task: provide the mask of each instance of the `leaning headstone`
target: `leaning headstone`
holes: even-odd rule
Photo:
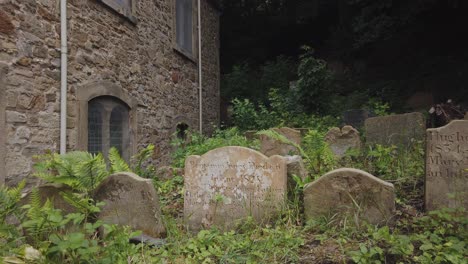
[[[330,129],[325,136],[325,140],[328,144],[335,155],[340,158],[343,157],[348,149],[361,149],[361,140],[359,134],[357,130],[350,126],[344,126],[341,130],[336,127]]]
[[[426,163],[425,202],[426,210],[435,210],[444,207],[464,207],[468,210],[468,120],[454,120],[447,125],[442,127],[430,129],[427,130]]]
[[[365,121],[366,141],[367,144],[396,145],[406,145],[410,143],[412,139],[419,140],[423,140],[425,136],[426,124],[424,114],[417,112],[410,113],[369,118]]]
[[[321,217],[330,217],[336,214],[340,217],[349,217],[364,220],[371,224],[383,224],[391,219],[395,206],[395,197],[393,184],[384,181],[364,171],[350,168],[342,168],[330,172],[324,175],[314,182],[307,184],[304,188],[304,212],[307,220],[317,219]]]
[[[284,205],[286,197],[286,163],[284,158],[280,156],[273,156],[269,158],[254,150],[243,147],[231,146],[212,150],[201,156],[189,156],[185,163],[185,177],[184,216],[190,230],[198,230],[212,226],[216,226],[222,229],[229,229],[234,227],[238,221],[250,216],[260,224],[268,222]]]
[[[94,199],[98,201],[106,202],[97,218],[106,223],[124,225],[130,226],[134,230],[140,230],[144,234],[156,238],[164,237],[166,233],[162,220],[159,202],[159,198],[153,185],[152,180],[142,178],[135,174],[126,172],[122,172],[111,175],[102,182],[95,191]]]
[[[37,191],[41,202],[43,204],[48,200],[50,201],[55,209],[60,209],[63,214],[67,214],[76,212],[76,208],[74,207],[68,202],[63,198],[62,193],[70,193],[73,191],[69,187],[64,185],[58,184],[44,184],[37,187]],[[31,197],[32,193],[28,192],[20,201],[20,205],[24,205],[31,202]]]
[[[343,113],[343,121],[344,125],[349,125],[356,128],[362,128],[366,119],[373,116],[368,110],[360,109],[350,109],[352,110],[348,110]]]
[[[265,135],[260,135],[260,152],[267,156],[280,155],[282,156],[298,154],[298,150],[293,146],[289,144],[283,143],[275,139],[273,139]],[[286,127],[281,128],[273,128],[272,130],[282,135],[294,143],[300,145],[301,141],[301,133],[297,130]]]
[[[287,170],[288,180],[294,175],[298,176],[299,177],[303,180],[308,176],[308,174],[301,156],[297,155],[293,155],[295,156],[284,156],[287,166]]]

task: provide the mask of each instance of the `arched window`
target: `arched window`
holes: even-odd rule
[[[119,152],[123,158],[128,159],[129,157],[129,107],[123,102],[116,98],[108,96],[101,96],[93,99],[88,102],[88,151],[92,153],[98,153],[100,152],[107,156],[110,148],[115,147]]]
[[[187,138],[187,134],[189,126],[187,124],[183,123],[178,123],[176,127],[176,132],[177,138],[181,139],[185,141]]]

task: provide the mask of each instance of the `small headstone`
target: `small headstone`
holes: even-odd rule
[[[260,152],[267,156],[280,155],[282,156],[298,154],[298,150],[293,145],[283,143],[277,140],[271,138],[265,135],[260,135],[260,144],[261,142]],[[300,145],[301,141],[301,133],[294,129],[285,127],[281,128],[273,128],[272,130],[282,135],[291,141],[299,145]]]
[[[350,126],[344,126],[341,130],[336,127],[330,129],[325,136],[325,140],[328,144],[335,155],[340,158],[343,157],[348,149],[361,149],[361,142],[359,134],[357,130]]]
[[[203,228],[208,228],[213,225],[223,229],[229,229],[234,227],[238,221],[250,216],[260,224],[268,222],[284,205],[286,197],[286,188],[287,180],[285,159],[280,156],[267,157],[257,151],[243,147],[231,146],[212,150],[201,156],[189,156],[185,163],[185,177],[184,216],[190,230],[199,230]]]
[[[446,207],[463,207],[468,210],[468,120],[454,120],[447,125],[442,127],[430,129],[427,130],[426,167],[425,199],[426,209],[430,211]]]
[[[295,155],[293,156],[284,156],[287,165],[287,169],[288,181],[290,177],[291,179],[293,174],[299,177],[303,180],[308,176],[308,174],[301,156]]]
[[[102,201],[106,203],[101,209],[98,218],[106,223],[113,224],[126,225],[130,226],[133,230],[140,230],[144,234],[156,238],[164,237],[166,232],[162,222],[161,212],[159,202],[159,198],[153,185],[152,180],[142,178],[135,174],[126,172],[111,175],[102,182],[95,191],[94,199],[97,201]]]
[[[412,139],[419,140],[423,140],[425,136],[426,124],[424,114],[417,112],[409,113],[403,114],[369,118],[365,121],[366,141],[367,144],[396,145],[408,145]]]
[[[55,209],[60,209],[64,215],[67,214],[76,212],[76,208],[69,203],[62,197],[61,193],[71,193],[72,189],[64,185],[56,184],[44,184],[37,187],[37,189],[42,205],[49,199]],[[23,205],[27,204],[31,202],[31,192],[29,192],[20,200],[20,204]]]
[[[368,110],[360,109],[350,109],[352,110],[348,110],[343,113],[343,121],[344,125],[349,125],[356,128],[362,128],[366,119],[373,116]]]
[[[348,216],[353,219],[357,216],[371,224],[382,224],[391,219],[395,208],[395,197],[393,184],[384,181],[364,171],[350,168],[342,168],[330,172],[324,175],[314,182],[307,184],[304,188],[304,209],[306,220],[316,219],[322,217],[330,217],[337,213],[342,217]]]
[[[257,131],[255,131],[249,130],[251,131],[246,131],[244,134],[245,137],[249,140],[253,140],[257,138],[257,134],[256,136]]]

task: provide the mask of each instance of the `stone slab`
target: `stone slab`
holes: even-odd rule
[[[156,238],[164,237],[166,232],[162,220],[159,202],[159,198],[153,185],[152,180],[142,178],[135,174],[126,172],[114,174],[107,178],[96,188],[94,198],[97,201],[101,201],[106,202],[98,216],[98,218],[106,223],[130,226],[134,230],[140,230],[144,234]]]
[[[297,149],[294,146],[280,142],[265,135],[260,135],[260,152],[267,156],[280,155],[282,156],[289,155],[299,154]],[[300,131],[291,128],[285,127],[280,128],[273,128],[272,130],[284,136],[289,140],[299,145],[301,144],[301,139],[302,139]]]
[[[435,210],[444,207],[461,207],[468,208],[468,120],[454,120],[445,126],[437,128],[427,129],[426,157],[426,171],[425,194],[425,205],[427,210]]]
[[[392,218],[395,207],[395,197],[393,184],[384,181],[364,171],[350,168],[342,168],[330,172],[324,175],[314,182],[307,184],[304,188],[304,211],[306,220],[317,219],[321,217],[330,217],[338,213],[340,218],[347,217],[354,220],[357,216],[371,224],[384,224]]]
[[[352,109],[345,111],[343,114],[343,121],[344,125],[349,125],[353,127],[360,128],[362,128],[366,119],[373,116],[368,110],[362,109]]]
[[[286,197],[287,184],[286,163],[284,158],[276,155],[269,158],[257,151],[243,147],[230,146],[212,150],[201,156],[190,156],[186,159],[185,168],[184,216],[190,230],[198,230],[215,226],[223,229],[231,229],[241,220],[251,215],[255,221],[261,224],[266,223],[277,214],[284,204]]]
[[[410,144],[412,139],[419,140],[423,140],[425,136],[426,124],[424,114],[417,112],[403,114],[383,116],[381,117],[374,117],[366,119],[365,123],[366,139],[366,143],[372,145],[372,144],[389,145],[406,145]]]
[[[341,129],[336,127],[330,129],[325,136],[325,140],[328,144],[335,155],[340,158],[343,157],[348,149],[361,149],[361,141],[359,133],[356,129],[351,126],[345,126]]]

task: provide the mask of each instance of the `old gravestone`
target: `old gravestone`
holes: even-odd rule
[[[298,150],[293,146],[289,144],[283,143],[277,140],[271,138],[265,135],[260,135],[260,152],[267,156],[278,155],[284,156],[285,155],[298,154]],[[282,135],[291,141],[299,145],[300,145],[301,141],[301,135],[300,131],[286,127],[281,128],[273,128],[272,130]]]
[[[234,227],[237,221],[251,215],[260,224],[269,221],[282,207],[286,198],[286,163],[283,157],[279,156],[267,157],[257,151],[242,147],[230,146],[212,150],[201,156],[189,156],[185,163],[185,179],[184,216],[190,230],[200,230],[214,225],[223,229],[228,229]]]
[[[340,158],[343,157],[348,149],[361,149],[361,140],[359,134],[357,130],[350,126],[344,126],[341,130],[336,127],[330,129],[325,136],[325,140],[328,144],[335,155]]]
[[[425,135],[426,123],[423,114],[418,112],[410,113],[369,118],[365,120],[366,143],[369,144],[394,145],[406,145],[410,143],[412,139],[419,140],[423,140]]]
[[[468,209],[468,186],[467,182],[468,178],[468,120],[454,120],[447,125],[442,127],[430,129],[427,130],[426,161],[425,205],[427,210],[432,210],[439,209],[443,207],[457,207],[461,206]]]
[[[307,184],[304,188],[304,212],[307,220],[316,219],[322,217],[330,217],[337,213],[342,217],[348,217],[362,219],[372,224],[382,224],[388,221],[392,217],[395,206],[394,202],[395,197],[393,184],[384,181],[364,171],[350,168],[342,168],[330,172],[324,175],[314,182]]]
[[[344,125],[349,125],[356,128],[362,128],[366,119],[370,117],[375,116],[367,110],[363,109],[352,109],[345,111],[343,114],[343,121]]]
[[[159,198],[151,180],[142,178],[135,174],[126,172],[114,174],[108,177],[99,185],[95,191],[94,200],[106,202],[100,211],[98,218],[106,223],[124,225],[128,225],[134,230],[140,230],[143,234],[151,237],[158,238],[165,236],[166,231],[162,221],[161,212],[159,204]]]

